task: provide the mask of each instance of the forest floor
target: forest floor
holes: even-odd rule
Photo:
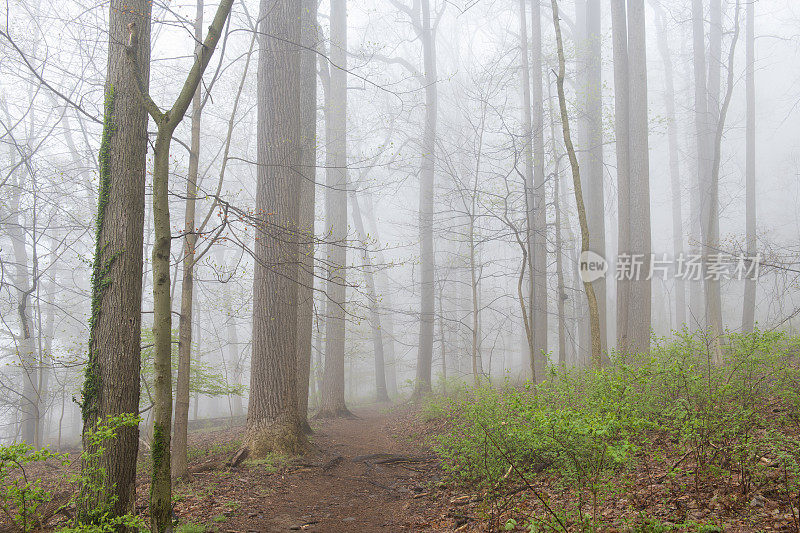
[[[261,533],[299,531],[332,533],[384,531],[391,532],[479,532],[503,530],[509,516],[527,513],[538,504],[526,486],[491,497],[477,488],[446,483],[441,465],[428,446],[434,436],[450,430],[447,418],[427,418],[409,407],[371,406],[354,410],[356,418],[312,421],[314,454],[292,459],[277,457],[244,461],[233,467],[228,463],[241,447],[244,425],[220,421],[223,425],[190,432],[189,479],[175,483],[173,494],[177,533]],[[629,527],[619,520],[611,520],[597,530],[607,532],[720,531],[742,533],[753,531],[798,531],[791,517],[774,500],[762,500],[756,508],[746,502],[728,507],[737,495],[721,494],[712,485],[692,495],[687,488],[691,480],[679,478],[656,483],[646,481],[658,473],[658,464],[650,464],[646,472],[639,472],[626,493],[610,499],[603,507],[602,516],[623,517],[634,499],[639,513],[662,517],[675,527]],[[137,513],[148,522],[149,451],[142,450],[137,487]],[[551,503],[563,503],[575,498],[548,475],[533,482],[537,491],[548,495]],[[30,474],[48,480],[58,479],[58,469],[42,466]],[[47,520],[46,531],[53,531],[66,524],[66,517],[58,513]],[[725,528],[703,528],[701,524],[713,518]],[[677,526],[691,516],[698,518],[694,527]],[[0,533],[8,530],[0,516]],[[521,525],[511,530],[524,531]],[[62,502],[69,494],[60,494]]]
[[[243,427],[190,434],[190,463],[191,479],[175,486],[175,512],[181,524],[200,526],[195,529],[184,526],[186,531],[253,532],[282,532],[295,530],[326,533],[382,531],[452,531],[457,521],[431,499],[431,487],[435,486],[441,474],[436,460],[421,443],[423,439],[407,425],[407,418],[388,408],[367,408],[353,411],[357,418],[313,421],[314,431],[311,440],[316,452],[301,459],[246,460],[237,467],[225,467],[224,463],[240,445]],[[146,512],[149,484],[143,478],[138,487],[138,507]]]

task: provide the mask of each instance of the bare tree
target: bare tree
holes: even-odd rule
[[[644,353],[650,349],[651,303],[651,288],[649,275],[651,256],[650,215],[650,174],[647,108],[647,67],[644,10],[644,0],[633,0],[628,2],[627,20],[623,20],[624,7],[620,1],[612,2],[612,19],[615,34],[614,49],[614,60],[626,63],[615,68],[615,77],[618,106],[622,97],[627,96],[622,108],[617,111],[617,128],[625,127],[618,122],[625,119],[620,115],[627,111],[627,130],[618,131],[617,150],[627,151],[627,165],[622,167],[623,172],[618,175],[620,239],[620,257],[626,255],[631,262],[620,290],[624,292],[618,308],[617,341],[619,350]]]
[[[197,239],[195,220],[196,213],[202,107],[201,88],[199,83],[192,99],[190,155],[186,191],[184,227],[183,267],[181,289],[181,303],[179,321],[179,348],[175,408],[174,436],[172,460],[172,475],[177,478],[184,477],[187,473],[189,397],[194,293],[195,250]],[[197,0],[194,35],[197,44],[195,54],[199,55],[203,39],[203,18],[204,0]]]
[[[590,250],[602,257],[606,256],[605,225],[604,165],[603,154],[603,107],[601,0],[581,0],[577,6],[579,14],[582,14],[583,24],[576,18],[578,29],[582,34],[578,44],[582,61],[580,66],[582,70],[580,89],[581,108],[583,116],[582,141],[584,154],[583,161],[583,175],[587,201],[587,215],[591,232]],[[601,277],[593,282],[597,296],[600,319],[601,345],[603,352],[607,351],[606,277]]]
[[[326,294],[330,300],[326,320],[325,366],[322,387],[322,405],[317,417],[331,417],[346,416],[350,414],[345,403],[345,337],[347,242],[348,233],[347,220],[347,57],[347,9],[346,0],[332,0],[331,8],[330,60],[332,64],[329,87],[326,93],[326,103],[329,107],[326,112],[326,150],[328,155],[326,174],[326,193],[325,200],[327,253]]]
[[[755,2],[751,1],[746,4],[746,172],[746,252],[749,257],[754,257],[757,252],[756,227],[756,132],[755,109]],[[745,282],[745,292],[743,306],[742,328],[743,332],[753,331],[755,319],[756,280],[748,278]]]
[[[617,166],[618,244],[618,257],[630,254],[630,164],[629,159],[630,147],[629,90],[627,18],[625,0],[611,0],[614,79],[615,115],[616,158]],[[628,319],[630,296],[629,283],[623,276],[617,279],[616,310],[617,349],[621,351],[627,350],[628,334]]]
[[[170,268],[171,231],[168,188],[169,182],[170,147],[175,129],[182,121],[194,97],[206,68],[219,40],[233,4],[233,0],[221,0],[205,41],[197,50],[194,62],[177,98],[170,109],[162,112],[152,99],[140,73],[138,34],[136,24],[129,25],[128,43],[125,48],[145,108],[155,123],[158,130],[154,147],[153,190],[153,209],[155,240],[153,249],[154,349],[154,426],[152,447],[153,471],[150,500],[150,510],[152,529],[158,532],[172,531],[171,479],[171,466],[170,451],[172,408],[172,375],[171,364],[172,324]],[[188,411],[188,395],[185,403]]]
[[[314,303],[314,231],[317,143],[317,52],[316,47],[318,39],[318,0],[303,0],[302,9],[302,36],[304,49],[303,54],[304,65],[302,70],[306,78],[303,84],[302,125],[302,168],[303,176],[300,185],[301,264],[299,276],[298,345],[298,409],[305,432],[309,432],[308,411],[309,382],[311,365]]]
[[[562,127],[563,138],[572,171],[574,191],[581,231],[581,251],[583,255],[589,251],[590,231],[583,197],[579,165],[571,136],[569,118],[564,87],[564,82],[566,66],[559,16],[559,12],[557,0],[551,0],[557,48],[558,58],[557,88]],[[599,314],[597,298],[592,284],[584,280],[584,289],[588,302],[590,318],[591,352],[592,365],[599,368],[602,363],[602,351]]]
[[[259,221],[256,230],[253,296],[253,334],[250,393],[246,439],[250,454],[258,457],[274,452],[295,454],[306,449],[307,444],[298,407],[297,377],[298,329],[298,276],[299,264],[298,223],[300,216],[302,167],[302,94],[298,89],[303,79],[303,54],[299,45],[302,37],[302,5],[294,0],[261,0],[259,17],[258,120],[257,129],[258,157],[256,207]]]
[[[678,122],[675,107],[674,69],[665,26],[666,17],[659,0],[650,0],[655,12],[655,23],[658,35],[658,47],[665,71],[665,84],[663,96],[666,112],[669,155],[669,168],[672,199],[672,215],[673,253],[676,258],[682,257],[684,252],[683,241],[683,220],[682,211],[678,132]],[[687,324],[686,307],[686,286],[683,278],[677,278],[675,286],[676,327],[680,328]]]

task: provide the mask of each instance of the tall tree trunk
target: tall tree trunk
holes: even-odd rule
[[[473,193],[473,209],[469,215],[469,256],[471,299],[472,308],[471,311],[472,318],[471,337],[471,356],[473,380],[476,385],[479,383],[483,372],[479,344],[480,307],[479,296],[479,275],[476,254],[475,229],[475,202]]]
[[[414,395],[418,398],[431,391],[433,343],[434,337],[435,297],[434,279],[435,263],[433,236],[433,216],[438,98],[438,78],[436,60],[436,48],[435,31],[432,26],[430,0],[420,0],[421,16],[421,40],[424,64],[425,92],[425,120],[423,137],[419,206],[420,260],[421,279],[420,292],[420,324],[416,379]]]
[[[537,318],[538,317],[536,295],[539,288],[536,269],[538,265],[535,249],[539,241],[535,235],[541,229],[537,227],[536,205],[537,197],[535,186],[535,175],[541,162],[534,163],[534,131],[532,111],[531,73],[528,43],[526,0],[519,0],[520,33],[520,48],[522,79],[523,109],[523,151],[525,163],[525,181],[524,185],[526,213],[525,242],[527,251],[527,267],[529,274],[528,308],[523,315],[529,347],[529,362],[532,382],[536,383],[540,379],[541,367],[538,361],[542,356],[536,332]],[[474,312],[475,324],[473,328],[473,345],[477,334],[477,316]],[[540,18],[532,15],[532,24],[540,24]],[[537,0],[532,0],[533,12],[537,10],[538,4]],[[474,266],[472,266],[473,278],[473,293],[475,292]],[[475,255],[472,251],[474,238],[471,236],[471,258]],[[473,295],[473,308],[477,307],[475,293]],[[541,76],[535,80],[541,89]]]
[[[710,171],[711,148],[708,137],[709,126],[705,45],[704,13],[702,0],[692,0],[692,40],[693,52],[695,147],[696,155],[696,175],[692,206],[692,232],[695,242],[699,243],[704,240],[703,220],[705,216],[705,197]],[[707,314],[704,293],[702,281],[692,281],[690,285],[690,309],[692,326],[705,327]],[[705,253],[701,245],[692,246],[692,253],[700,256]]]
[[[705,247],[710,258],[711,251],[719,249],[719,189],[722,139],[725,127],[727,114],[732,97],[734,85],[734,63],[736,48],[740,32],[740,0],[737,0],[734,17],[734,31],[727,59],[727,72],[726,89],[716,124],[713,142],[713,157],[712,161],[707,228],[707,240]],[[720,281],[718,277],[706,274],[706,289],[709,300],[708,309],[708,319],[711,327],[713,355],[715,364],[722,364],[723,323],[722,319]]]
[[[228,342],[227,349],[228,352],[227,359],[233,363],[232,381],[235,386],[242,385],[243,366],[242,361],[242,355],[239,347],[238,328],[233,316],[233,312],[229,295],[226,295],[226,318],[227,338]],[[231,396],[232,411],[233,417],[240,417],[244,414],[242,398],[242,394],[238,393]]]
[[[664,103],[666,111],[669,153],[669,166],[672,202],[673,252],[675,258],[680,258],[684,255],[683,240],[683,224],[680,173],[678,135],[678,124],[675,107],[674,71],[665,26],[665,15],[659,0],[651,0],[655,13],[655,23],[658,35],[658,46],[665,71]],[[686,309],[686,284],[682,278],[676,278],[675,285],[676,329],[680,329],[687,324]]]
[[[563,367],[567,364],[566,338],[567,332],[565,303],[568,299],[564,278],[564,263],[563,259],[564,249],[562,234],[562,216],[560,162],[560,154],[557,148],[555,119],[555,115],[552,103],[549,108],[550,134],[553,141],[553,174],[554,178],[553,201],[555,216],[555,237],[557,289],[558,338],[559,354],[559,365]]]
[[[378,283],[384,287],[381,294],[384,305],[384,309],[388,311],[382,319],[383,344],[385,351],[385,363],[387,390],[390,398],[396,398],[398,394],[397,379],[397,370],[395,352],[394,325],[393,319],[394,311],[388,277],[384,268],[377,273]],[[367,204],[366,215],[370,228],[370,234],[377,244],[376,258],[378,265],[387,265],[382,249],[371,195],[367,194],[366,199]]]
[[[327,246],[327,295],[330,300],[326,320],[325,364],[322,392],[322,407],[317,417],[336,417],[349,415],[345,400],[345,338],[347,242],[348,233],[347,220],[347,97],[347,9],[346,0],[332,0],[331,4],[330,89],[326,99],[330,106],[326,114],[327,130],[326,140],[330,163],[326,171],[326,193],[325,202],[326,238],[330,240]]]
[[[353,218],[362,248],[362,258],[367,291],[367,297],[369,301],[370,321],[372,332],[375,370],[376,398],[377,402],[389,402],[387,387],[385,369],[385,361],[381,325],[381,319],[378,304],[378,299],[376,291],[372,264],[367,247],[369,237],[366,231],[356,192],[351,190],[351,201]]]
[[[201,89],[198,84],[192,103],[191,126],[191,147],[187,180],[184,225],[183,275],[181,289],[181,302],[179,322],[179,346],[175,409],[174,436],[172,460],[172,475],[177,478],[183,478],[187,473],[189,394],[193,318],[195,250],[197,238],[195,231],[195,220],[200,141],[200,132],[202,112]],[[197,45],[195,53],[198,54],[203,41],[203,16],[204,0],[197,0],[194,34]]]
[[[39,364],[38,401],[37,409],[39,416],[39,420],[37,428],[37,447],[43,446],[47,431],[45,419],[48,410],[47,405],[50,398],[49,382],[51,374],[54,370],[53,361],[53,343],[55,335],[55,317],[56,313],[54,297],[57,269],[53,266],[51,279],[47,284],[45,299],[47,308],[45,323],[42,325],[41,312],[39,317],[40,327],[40,338],[43,337],[43,344],[40,348]],[[54,237],[50,239],[51,250],[57,250],[58,240]]]
[[[302,0],[302,26],[301,33],[303,41],[303,77],[302,94],[303,98],[301,123],[302,133],[302,176],[300,186],[300,223],[301,227],[300,244],[301,262],[299,275],[298,344],[298,409],[304,430],[309,433],[308,414],[309,380],[311,363],[314,303],[314,229],[315,211],[317,120],[317,58],[316,45],[318,37],[317,16],[318,0]]]
[[[153,185],[152,202],[155,240],[152,254],[153,266],[153,292],[154,382],[153,434],[152,445],[153,472],[150,495],[151,529],[157,533],[172,532],[171,480],[171,456],[172,388],[171,370],[172,322],[171,312],[172,302],[170,272],[171,229],[169,203],[169,181],[170,147],[174,132],[183,119],[194,97],[203,75],[218,42],[232,6],[233,0],[223,0],[219,5],[206,39],[197,50],[195,60],[176,100],[168,111],[162,112],[152,99],[141,76],[138,55],[139,46],[136,26],[130,26],[126,54],[130,63],[129,67],[137,78],[139,95],[158,129],[154,148]],[[188,411],[188,396],[185,403]]]
[[[298,90],[303,78],[303,54],[300,45],[302,33],[302,5],[295,0],[261,0],[260,18],[258,85],[258,159],[256,207],[261,219],[256,231],[254,283],[253,339],[249,407],[247,421],[246,443],[252,456],[262,457],[271,452],[294,454],[305,450],[307,446],[297,403],[298,287],[299,254],[298,231],[301,199],[300,180],[297,176],[302,175],[302,93]]]
[[[746,120],[746,252],[748,257],[753,257],[757,254],[756,220],[756,147],[755,96],[755,72],[754,68],[755,58],[755,3],[751,1],[746,4]],[[755,279],[748,278],[745,282],[745,290],[743,306],[742,331],[746,333],[750,332],[754,329],[755,317],[756,283]]]
[[[706,133],[708,137],[707,146],[711,147],[714,154],[710,162],[706,185],[702,190],[701,201],[704,208],[701,223],[703,238],[703,255],[706,268],[713,262],[712,258],[719,246],[719,211],[718,188],[718,169],[714,169],[716,154],[715,132],[723,125],[720,110],[722,23],[722,7],[721,0],[711,0],[709,14],[710,21],[709,44],[707,111],[708,125]],[[721,339],[723,327],[722,321],[720,280],[706,274],[705,279],[706,311],[706,319],[715,348],[715,359],[721,357],[718,346]]]
[[[614,78],[616,155],[617,166],[618,216],[618,257],[630,255],[630,140],[628,51],[627,18],[625,0],[611,0]],[[628,350],[628,314],[630,302],[630,283],[619,276],[616,282],[617,302],[616,328],[617,332],[617,348],[621,353]]]
[[[316,334],[314,351],[315,353],[315,375],[316,387],[319,392],[316,401],[316,406],[318,410],[321,406],[321,397],[322,383],[324,375],[324,361],[323,326],[326,315],[327,303],[327,296],[323,295],[319,304],[319,310],[316,316]]]
[[[199,347],[203,346],[202,341],[202,330],[200,326],[200,312],[195,309],[193,322],[195,330],[194,338],[197,345]],[[194,396],[192,419],[198,421],[199,409],[200,393],[195,389]],[[196,363],[199,364],[202,356],[202,351],[198,350],[196,357]]]
[[[83,435],[111,416],[138,413],[139,405],[143,240],[148,116],[138,92],[136,75],[126,61],[122,43],[128,42],[128,24],[135,24],[138,35],[137,62],[141,67],[139,75],[145,87],[149,84],[150,34],[150,2],[143,0],[111,0],[109,11],[109,50],[105,97],[104,124],[99,157],[100,177],[95,254],[92,273],[92,298],[90,322],[89,354],[82,394]],[[90,475],[97,466],[105,471],[107,486],[115,489],[104,494],[88,494],[89,486],[82,487],[78,516],[85,522],[98,517],[97,511],[110,510],[111,517],[121,515],[133,510],[135,499],[135,478],[139,436],[138,427],[127,427],[119,430],[113,446],[107,447],[97,464],[82,464],[83,474]],[[84,438],[84,449],[90,453],[89,441]]]
[[[533,191],[534,185],[532,124],[531,93],[531,82],[527,24],[526,0],[519,0],[520,41],[521,72],[523,103],[522,113],[523,117],[523,152],[525,164],[524,184],[526,213],[525,242],[527,249],[527,264],[523,263],[522,269],[528,268],[529,275],[528,308],[525,310],[524,297],[520,294],[529,355],[529,364],[532,382],[536,384],[538,366],[536,362],[537,356],[535,336],[533,331],[534,315],[533,293],[535,293],[533,255],[533,235],[536,230],[533,211]],[[471,268],[473,293],[473,310],[476,306],[475,285],[476,285],[473,262],[472,243],[473,239],[471,236],[470,247]],[[477,315],[473,313],[475,323],[473,327],[473,346],[477,333]],[[533,0],[534,6],[537,0]]]
[[[445,321],[443,308],[444,292],[444,284],[443,282],[438,293],[438,315],[440,343],[441,372],[442,388],[442,394],[446,396],[448,391],[447,384],[448,375],[447,373],[446,344],[445,327],[444,325]]]
[[[588,200],[587,205],[587,214],[590,230],[590,250],[602,257],[606,256],[605,225],[604,166],[603,161],[602,57],[601,0],[582,0],[585,4],[585,23],[583,41],[580,45],[583,49],[583,61],[581,66],[584,70],[582,105],[585,119],[583,146],[585,151],[584,164],[584,186]],[[607,350],[607,330],[606,277],[601,277],[592,283],[597,296],[600,319],[601,345],[604,355]]]
[[[629,86],[629,195],[630,251],[633,257],[642,258],[641,273],[635,274],[629,284],[629,294],[627,325],[628,329],[628,349],[635,352],[649,352],[651,333],[651,282],[649,276],[651,257],[651,226],[650,215],[648,117],[645,18],[644,0],[629,0],[628,5],[628,64]]]
[[[534,350],[537,362],[537,377],[542,380],[546,368],[548,347],[548,306],[547,283],[547,228],[544,161],[545,157],[544,142],[544,119],[542,77],[542,57],[541,12],[540,0],[533,0],[531,13],[532,71],[531,93],[532,107],[533,182],[532,196],[533,226],[532,260],[533,292],[531,296],[534,328]]]
[[[558,60],[557,88],[562,127],[562,134],[572,171],[574,191],[581,232],[581,251],[583,255],[589,251],[590,235],[590,230],[583,197],[579,165],[571,136],[568,111],[564,87],[564,82],[566,66],[559,16],[559,12],[557,0],[551,0],[557,48]],[[596,369],[602,365],[602,351],[599,312],[597,298],[592,284],[584,281],[584,290],[587,297],[589,312],[591,347],[590,355],[592,364]]]
[[[20,218],[22,209],[21,194],[23,183],[17,177],[18,172],[13,172],[11,186],[12,192],[9,204],[9,214],[6,224],[13,250],[15,267],[14,284],[18,292],[16,308],[20,326],[20,333],[17,338],[16,344],[22,383],[19,410],[22,440],[32,446],[37,445],[37,426],[39,417],[37,384],[38,380],[37,356],[33,331],[33,322],[30,311],[31,296],[36,289],[36,280],[31,278],[27,245],[25,217]]]

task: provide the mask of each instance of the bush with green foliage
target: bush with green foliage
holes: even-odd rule
[[[42,527],[42,519],[41,510],[43,505],[51,501],[53,497],[52,492],[43,488],[41,479],[31,480],[27,469],[32,464],[46,462],[52,460],[64,465],[68,463],[66,454],[53,453],[47,449],[36,450],[25,443],[18,443],[0,448],[0,509],[21,531],[26,532]]]
[[[683,330],[670,340],[655,339],[650,354],[611,354],[611,363],[601,370],[549,368],[543,384],[514,387],[479,387],[452,398],[430,400],[425,417],[444,416],[451,421],[452,429],[437,438],[435,448],[453,480],[475,484],[490,491],[506,482],[519,483],[541,473],[555,476],[574,496],[576,520],[586,522],[581,508],[590,503],[594,521],[603,496],[613,490],[614,474],[630,463],[636,448],[650,448],[654,437],[661,436],[676,444],[689,460],[696,486],[705,478],[737,479],[745,492],[758,485],[778,467],[783,473],[785,498],[796,502],[800,497],[800,399],[800,368],[798,341],[778,332],[756,331],[750,334],[727,333],[723,347],[723,364],[712,365],[712,344],[705,332],[693,333]]]
[[[139,527],[144,524],[140,519],[131,513],[121,516],[112,516],[112,509],[118,499],[113,485],[109,485],[107,474],[101,460],[106,448],[116,437],[119,429],[129,427],[137,427],[141,420],[137,415],[129,414],[116,415],[99,422],[93,429],[85,429],[83,435],[84,447],[80,457],[81,469],[69,479],[76,490],[71,503],[86,514],[77,514],[73,525],[58,532],[61,533],[102,533],[106,531],[117,531],[121,526],[130,527]]]
[[[76,474],[69,476],[64,468],[57,481],[69,484],[74,490],[72,498],[61,508],[74,507],[92,510],[85,516],[77,516],[70,526],[60,529],[58,533],[109,533],[125,528],[138,529],[144,527],[143,521],[131,513],[119,517],[111,516],[111,509],[117,498],[113,486],[109,486],[107,476],[100,460],[107,446],[117,435],[119,429],[125,427],[136,427],[140,421],[138,416],[129,414],[106,418],[93,429],[84,432],[85,447],[79,458],[81,468]],[[43,505],[53,500],[53,493],[45,489],[41,479],[30,480],[26,468],[33,463],[56,461],[63,467],[68,466],[71,462],[67,454],[57,454],[46,449],[36,450],[24,443],[0,447],[0,509],[21,531],[26,532],[43,527],[44,516],[41,512]]]

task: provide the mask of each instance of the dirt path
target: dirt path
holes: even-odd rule
[[[383,531],[435,531],[435,506],[426,496],[429,484],[438,480],[438,465],[429,456],[429,452],[405,436],[392,436],[387,426],[392,420],[392,416],[377,410],[356,410],[357,419],[341,419],[317,423],[312,440],[320,454],[305,458],[277,471],[270,464],[247,463],[240,469],[218,472],[198,473],[190,485],[195,494],[207,487],[211,493],[193,510],[190,503],[196,498],[189,497],[178,509],[183,522],[201,523],[223,532],[283,532],[296,530],[327,533]]]

